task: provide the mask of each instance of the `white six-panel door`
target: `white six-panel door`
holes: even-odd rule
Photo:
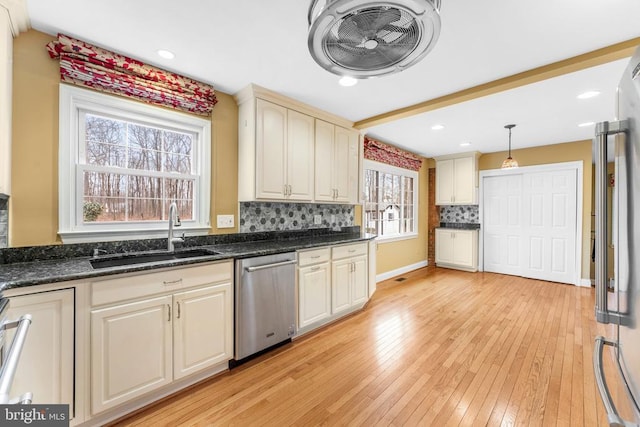
[[[577,169],[567,169],[514,173],[508,175],[488,176],[483,177],[483,266],[486,271],[515,275],[544,280],[566,283],[575,283],[577,275],[576,269],[577,209]]]

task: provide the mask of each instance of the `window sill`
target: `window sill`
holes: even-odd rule
[[[410,233],[412,234],[407,234],[395,236],[379,236],[375,238],[375,241],[380,244],[389,243],[405,240],[415,239],[419,238],[417,233]]]
[[[64,244],[77,243],[88,243],[114,241],[168,238],[168,229],[150,229],[148,230],[114,230],[92,231],[59,231],[58,234]],[[211,229],[210,227],[181,227],[174,229],[175,236],[180,236],[184,233],[188,236],[195,236],[208,235]]]

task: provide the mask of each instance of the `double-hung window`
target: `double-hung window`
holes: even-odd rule
[[[59,232],[64,242],[74,242],[159,237],[166,235],[169,205],[174,201],[177,205],[182,225],[181,230],[191,234],[205,234],[209,228],[210,194],[210,121],[183,113],[65,85],[60,85]]]
[[[380,240],[388,240],[415,237],[418,231],[417,214],[418,173],[413,171],[365,159],[364,163],[365,213],[365,228],[367,232],[377,234]]]

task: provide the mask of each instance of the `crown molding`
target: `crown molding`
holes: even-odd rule
[[[0,0],[0,8],[4,8],[8,14],[13,37],[17,37],[20,32],[24,32],[31,28],[25,0]]]

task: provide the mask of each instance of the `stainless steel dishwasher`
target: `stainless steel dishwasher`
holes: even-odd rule
[[[296,332],[295,321],[296,312],[295,295],[295,274],[296,254],[292,252],[280,254],[240,259],[236,261],[235,294],[235,361],[230,364],[231,368],[243,359],[269,348],[284,342],[290,341]]]

